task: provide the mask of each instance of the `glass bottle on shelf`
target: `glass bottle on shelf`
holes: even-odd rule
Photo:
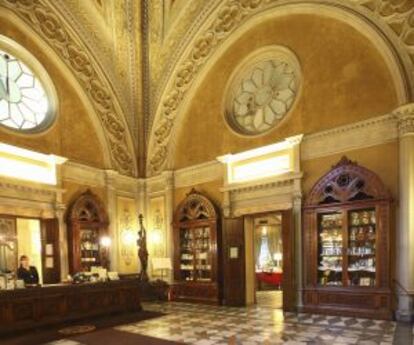
[[[336,212],[330,213],[320,214],[318,222],[319,243],[318,248],[319,252],[318,259],[318,281],[321,286],[342,286],[342,280],[343,262],[342,258],[343,252],[343,244],[342,213]]]
[[[347,278],[349,286],[370,287],[375,286],[376,278],[376,227],[376,216],[375,209],[363,209],[361,210],[354,210],[349,212],[349,233],[350,233],[348,245],[348,261]],[[356,219],[358,219],[357,223],[359,223],[357,230],[353,225]],[[352,235],[353,232],[357,232],[355,236]]]

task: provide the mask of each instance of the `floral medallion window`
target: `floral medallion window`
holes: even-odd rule
[[[0,35],[0,125],[7,128],[23,132],[39,132],[47,128],[51,123],[55,115],[55,92],[46,72],[30,53],[16,43]]]
[[[226,94],[226,119],[231,128],[240,134],[249,135],[256,135],[264,133],[276,127],[286,116],[296,100],[300,84],[300,66],[294,54],[285,48],[270,46],[255,52],[239,65],[231,79]]]

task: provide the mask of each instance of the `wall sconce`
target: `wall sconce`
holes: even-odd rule
[[[103,247],[109,248],[111,246],[111,242],[112,242],[110,237],[108,236],[103,236],[102,238],[101,236],[100,242]]]
[[[154,229],[149,235],[149,239],[151,244],[154,245],[159,245],[161,243],[162,239],[161,231],[157,229]]]
[[[100,243],[102,248],[101,253],[101,265],[109,270],[109,266],[110,262],[109,257],[109,248],[111,245],[112,241],[110,237],[108,236],[104,236],[100,238]]]
[[[137,237],[134,233],[133,231],[127,230],[128,231],[124,231],[122,235],[122,243],[127,246],[134,245],[135,245],[136,241],[137,241]]]

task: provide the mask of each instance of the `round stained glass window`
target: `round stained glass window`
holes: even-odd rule
[[[243,135],[256,135],[264,133],[274,128],[284,119],[291,108],[298,93],[300,82],[300,67],[298,61],[292,52],[283,47],[272,47],[264,47],[250,56],[237,68],[230,81],[226,96],[226,120],[233,130]]]
[[[17,44],[1,36],[0,39],[0,125],[15,130],[23,132],[38,132],[47,128],[52,123],[54,112],[54,90],[44,68],[21,47],[16,47]],[[17,55],[21,51],[26,58],[27,63],[23,62]],[[2,43],[6,43],[4,48]],[[8,43],[11,47],[6,47]],[[29,63],[34,68],[29,67]]]

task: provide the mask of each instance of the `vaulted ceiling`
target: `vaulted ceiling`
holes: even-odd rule
[[[390,38],[394,40],[394,45],[405,52],[403,58],[414,60],[414,0],[408,0],[251,0],[87,0],[0,0],[0,5],[10,9],[32,26],[58,51],[82,81],[84,89],[89,93],[104,126],[109,131],[108,140],[113,154],[114,168],[127,175],[146,175],[146,168],[154,174],[165,169],[174,117],[170,116],[167,120],[161,116],[172,92],[171,83],[188,60],[188,54],[201,37],[219,22],[224,23],[227,34],[231,33],[253,16],[277,7],[295,3],[328,4],[334,7],[345,7],[350,13],[355,12],[371,21]],[[189,86],[211,54],[209,53],[199,64],[189,80]],[[220,47],[221,41],[213,43],[212,52]],[[229,39],[226,33],[222,40]],[[180,102],[186,97],[183,93]],[[414,72],[409,78],[413,79]]]

